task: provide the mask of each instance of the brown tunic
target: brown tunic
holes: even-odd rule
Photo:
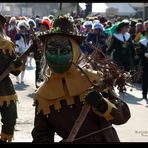
[[[65,93],[65,97],[57,99],[52,99],[51,96],[53,96],[53,90],[56,96],[58,92],[60,92],[59,88],[54,90],[54,84],[51,80],[55,78],[51,76],[48,82],[45,82],[43,86],[39,88],[36,94],[36,107],[35,126],[32,132],[33,142],[40,143],[44,142],[46,143],[50,142],[54,142],[54,132],[58,133],[63,139],[67,138],[72,128],[82,109],[83,104],[85,95],[82,98],[81,94],[73,96],[68,97],[70,90],[68,93],[64,88],[63,90]],[[130,112],[128,107],[123,101],[119,100],[115,100],[111,101],[104,98],[104,105],[108,107],[102,112],[93,109],[92,107],[78,133],[74,142],[82,142],[89,143],[94,142],[92,143],[99,142],[119,142],[119,139],[114,128],[110,125],[115,124],[119,125],[126,123],[130,117]],[[82,86],[84,83],[80,83],[80,81],[76,81],[80,75],[78,74],[76,78],[73,72],[65,76],[65,80],[73,74],[73,83],[67,83],[67,86],[65,83],[61,84],[61,88],[63,84],[63,88],[68,87],[68,84],[71,84],[73,86],[72,91],[77,90],[78,93],[80,88],[84,88],[82,92],[86,94],[88,90]],[[79,83],[78,91],[75,87],[74,82]],[[93,73],[91,72],[86,73],[90,76]],[[48,87],[50,82],[53,84],[51,87]],[[87,78],[85,80],[85,87],[87,83]],[[72,99],[69,103],[69,99]],[[99,130],[104,130],[100,132]],[[57,79],[58,75],[56,78],[56,81]]]

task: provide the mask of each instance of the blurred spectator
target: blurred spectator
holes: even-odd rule
[[[109,55],[113,54],[113,59],[118,65],[123,67],[125,71],[129,71],[130,70],[130,66],[134,65],[133,64],[133,63],[135,56],[135,48],[133,43],[132,42],[131,35],[128,33],[129,29],[129,22],[127,21],[123,21],[117,25],[116,31],[113,35],[111,39],[109,48],[108,48],[107,52]],[[125,88],[121,87],[119,88],[120,92],[123,92],[123,88],[125,91]]]
[[[104,28],[105,27],[107,20],[105,17],[101,17],[99,20],[102,25],[103,23]]]
[[[136,29],[135,40],[134,38],[135,43],[139,42],[141,38],[142,39],[144,37],[143,30],[144,32],[144,28],[142,23],[137,23],[136,25]]]
[[[30,47],[31,43],[30,39],[29,34],[30,27],[27,21],[23,20],[20,20],[18,24],[18,27],[19,31],[17,35],[16,36],[16,49],[15,49],[17,54],[20,56],[21,55]],[[27,55],[23,60],[23,70],[17,78],[17,82],[20,83],[24,83],[24,78],[25,70],[26,66],[25,66],[27,59]]]
[[[27,21],[30,27],[29,34],[30,40],[34,40],[36,28],[36,24],[34,20],[32,19],[28,19],[28,21]],[[33,57],[33,52],[31,52],[28,57],[27,60],[27,65],[31,67],[32,67],[32,63],[31,65]]]
[[[18,31],[16,23],[16,18],[15,17],[11,17],[9,21],[9,23],[7,27],[6,33],[11,39],[15,44],[15,37]]]
[[[39,31],[39,28],[42,21],[40,18],[36,17],[35,19],[36,27],[36,31]]]
[[[138,23],[142,23],[143,25],[143,19],[141,18],[142,19],[138,19]]]
[[[137,22],[133,20],[131,20],[130,25],[129,32],[131,36],[132,40],[136,39],[135,38],[136,30],[136,24]]]
[[[53,22],[54,16],[53,15],[49,15],[48,17],[51,23]]]
[[[52,25],[50,21],[46,19],[43,19],[39,25],[39,30],[42,32],[49,30],[52,28]]]
[[[93,25],[92,21],[88,21],[88,20],[83,23],[83,28],[85,28],[85,34],[86,34],[92,31],[92,25]]]
[[[100,23],[95,23],[92,28],[93,30],[93,32],[89,32],[86,39],[87,43],[86,41],[86,45],[85,46],[85,42],[82,48],[82,50],[87,56],[87,54],[91,54],[95,49],[92,47],[94,46],[102,50],[103,53],[107,52],[106,51],[107,46],[106,42],[107,38],[107,34],[105,33],[104,33],[103,29],[103,25]]]
[[[139,53],[138,53],[141,59],[141,63],[143,68],[142,83],[142,91],[143,99],[147,99],[148,85],[148,21],[144,22],[144,28],[145,34],[145,38],[140,40],[139,45]]]
[[[112,23],[109,19],[106,23],[105,28],[106,29],[112,27]]]
[[[6,21],[4,25],[4,29],[6,34],[8,34],[8,29],[9,23],[11,16],[9,15],[5,15]]]

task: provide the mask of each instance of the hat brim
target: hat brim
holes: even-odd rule
[[[86,38],[86,36],[81,36],[72,34],[64,33],[48,33],[39,35],[38,36],[40,40],[41,38],[42,42],[45,42],[46,38],[57,35],[60,36],[68,37],[72,38],[80,45],[83,43]]]

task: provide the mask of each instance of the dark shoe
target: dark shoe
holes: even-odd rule
[[[120,94],[121,93],[123,93],[123,88],[121,86],[119,89]]]
[[[143,95],[143,99],[147,99],[147,95]]]

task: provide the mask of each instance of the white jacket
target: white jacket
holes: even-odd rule
[[[23,37],[21,36],[23,35],[18,34],[16,38],[16,42],[15,43],[16,45],[15,52],[19,54],[23,54],[30,46],[31,45],[31,41],[28,42],[30,43],[26,43]]]

